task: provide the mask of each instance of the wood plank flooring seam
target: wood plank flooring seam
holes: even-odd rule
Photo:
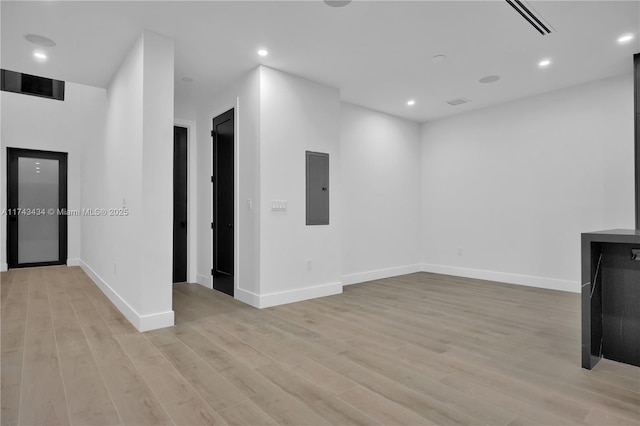
[[[115,339],[121,349],[136,370],[140,377],[156,400],[162,408],[165,413],[175,426],[177,424],[164,405],[159,397],[152,387],[145,378],[141,371],[139,369],[136,363],[131,357],[126,350],[117,339]],[[101,317],[104,323],[108,323],[102,314],[99,309],[96,309],[97,314]],[[96,308],[95,303],[91,297],[88,297],[89,300]]]
[[[93,362],[96,367],[96,373],[99,377],[103,388],[107,395],[117,417],[119,424],[123,424],[123,421],[117,406],[114,401],[108,386],[106,386],[103,374],[100,368],[98,368],[98,363],[92,350],[91,349],[90,342],[87,340],[82,327],[80,319],[72,302],[69,291],[78,291],[78,287],[77,285],[72,288],[66,287],[64,293],[66,299],[77,323],[85,343],[89,349],[89,353]],[[70,272],[68,279],[70,282],[74,281],[78,282],[76,275]]]
[[[189,351],[199,359],[200,359],[208,365],[210,365],[208,361],[192,348],[186,344],[183,346],[187,347]],[[220,375],[225,382],[229,385],[233,387],[235,387],[233,383],[227,379],[224,375]],[[195,332],[199,334],[205,339],[210,340],[207,336],[203,335],[199,331],[194,329]],[[245,401],[241,401],[236,404],[233,405],[238,405]],[[225,352],[227,352],[222,348],[218,347],[219,349]],[[247,400],[251,400],[251,399],[247,397]],[[229,408],[231,407],[225,407],[226,408],[224,409]],[[223,409],[219,410],[217,411],[222,411]],[[191,325],[188,326],[191,327]],[[249,368],[248,365],[247,368]]]
[[[12,408],[16,409],[14,411],[16,422],[19,422],[20,400],[24,362],[24,343],[26,328],[24,325],[26,321],[28,298],[28,280],[26,283],[26,289],[20,289],[24,295],[25,308],[21,317],[23,325],[22,328],[21,345],[22,357],[20,367],[20,374],[17,386],[17,406]],[[18,287],[13,285],[13,280],[15,280],[15,274],[13,274],[12,281],[12,285],[9,289],[9,293],[7,296],[7,303],[16,296],[13,295],[20,290]],[[4,317],[7,312],[6,304],[2,312],[3,321],[8,320]],[[7,392],[2,392],[3,402],[4,403],[7,396]],[[4,411],[10,408],[3,405],[2,410]],[[2,424],[7,424],[2,417]],[[6,383],[2,381],[3,387]],[[5,363],[4,368],[8,368]],[[12,412],[8,412],[4,414],[9,414]],[[4,323],[1,320],[0,323]],[[6,362],[6,359],[2,360]]]
[[[52,330],[56,352],[58,365],[58,370],[65,398],[65,402],[67,410],[67,414],[70,421],[70,410],[68,402],[68,398],[64,380],[63,375],[62,367],[60,363],[60,352],[55,330],[53,326],[53,317],[51,305],[51,298],[47,297],[48,302],[49,306],[49,315],[51,322],[52,326]],[[49,283],[45,279],[45,286],[48,294],[49,290]]]
[[[20,415],[22,410],[21,409],[23,381],[25,364],[26,350],[24,350],[24,346],[26,335],[26,327],[27,317],[29,310],[29,297],[27,296],[26,304],[25,309],[25,326],[23,340],[23,349],[22,358],[21,373],[19,397],[18,410],[17,424],[22,424]],[[26,285],[27,286],[26,291],[27,295],[29,294],[30,280],[27,280]]]
[[[105,383],[104,375],[102,371],[99,367],[95,355],[95,350],[91,346],[93,345],[88,341],[84,327],[80,326],[81,331],[86,342],[90,350],[94,362],[97,367],[97,372],[102,380],[103,386]],[[114,399],[108,386],[104,385],[105,389],[114,407],[115,411],[118,416],[120,424],[124,424],[120,411],[118,407],[115,403]],[[71,299],[67,289],[66,293],[70,304],[70,305],[79,324],[81,324],[81,322],[76,309],[73,303],[71,303]],[[77,279],[74,274],[74,279],[78,280]]]

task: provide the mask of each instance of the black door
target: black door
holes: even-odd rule
[[[67,153],[7,148],[7,244],[8,266],[12,268],[67,264]]]
[[[173,282],[187,282],[187,170],[187,128],[181,127],[174,127],[174,176],[173,183],[174,187],[173,212]]]
[[[212,178],[213,188],[213,269],[213,288],[233,296],[234,292],[233,274],[234,270],[234,232],[233,228],[234,220],[234,110],[232,109],[213,119],[213,128],[212,132],[213,144],[213,174]]]

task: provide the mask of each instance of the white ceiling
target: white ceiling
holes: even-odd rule
[[[640,51],[640,1],[531,1],[527,2],[556,30],[551,35],[541,36],[504,1],[355,1],[344,8],[332,8],[319,1],[260,2],[180,1],[87,1],[1,2],[1,68],[96,86],[106,87],[125,54],[143,29],[155,31],[176,41],[176,101],[185,104],[197,93],[214,93],[260,63],[339,88],[343,100],[418,121],[425,121],[551,90],[631,72],[632,54]],[[57,41],[57,47],[45,49],[51,58],[44,64],[36,63],[31,55],[35,47],[22,37],[30,33],[43,35]],[[617,45],[616,38],[626,32],[633,32],[637,37],[627,45]],[[479,84],[478,79],[491,74],[501,75],[501,80],[492,84]],[[469,98],[471,103],[455,107],[444,102],[459,97]],[[550,57],[554,63],[548,69],[540,70],[536,64],[544,57]],[[269,49],[270,55],[262,59],[255,53],[260,46]],[[446,62],[434,63],[430,58],[439,54],[447,55]],[[407,99],[416,99],[416,106],[406,107]],[[189,84],[182,81],[183,76],[193,78],[195,82]]]

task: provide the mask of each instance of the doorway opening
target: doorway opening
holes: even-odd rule
[[[11,148],[7,148],[7,244],[8,268],[14,268],[59,265],[66,265],[67,258],[67,153]]]
[[[184,127],[174,126],[173,178],[173,283],[187,282],[188,246],[188,161],[187,134],[188,130]]]
[[[212,146],[213,164],[211,181],[212,185],[212,241],[213,267],[211,272],[214,289],[232,296],[234,295],[234,189],[235,182],[234,169],[234,109],[232,109],[213,119],[211,137],[212,135]]]

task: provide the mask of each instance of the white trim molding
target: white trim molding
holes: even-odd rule
[[[562,280],[558,279],[518,274],[475,269],[431,264],[422,264],[422,271],[426,272],[456,276],[479,279],[517,285],[529,286],[533,287],[577,293],[581,291],[580,283],[576,281]]]
[[[252,292],[238,288],[236,288],[234,294],[234,298],[240,301],[256,308],[260,308],[260,296]]]
[[[80,266],[83,270],[110,300],[138,331],[143,332],[172,326],[175,324],[174,311],[163,312],[146,315],[141,315],[134,309],[111,288],[91,267],[87,265],[84,261],[80,260]]]
[[[81,264],[81,259],[77,258],[68,258],[67,261],[67,266],[71,267],[72,266],[80,266]]]
[[[0,266],[0,272],[4,272],[8,271],[8,264],[6,263],[2,263]]]
[[[343,293],[343,284],[340,282],[326,284],[287,291],[259,295],[242,289],[236,289],[235,298],[243,302],[260,309],[311,299],[339,294]]]
[[[422,271],[422,264],[413,264],[409,265],[387,268],[364,272],[345,275],[342,276],[342,281],[343,285],[348,285],[392,277],[414,273]]]
[[[148,315],[143,315],[139,316],[139,325],[134,324],[138,330],[142,332],[154,330],[169,327],[173,327],[175,324],[175,316],[174,311],[170,310],[172,311],[161,312]]]
[[[211,276],[206,276],[201,274],[197,274],[196,277],[196,283],[210,289],[213,289]]]

